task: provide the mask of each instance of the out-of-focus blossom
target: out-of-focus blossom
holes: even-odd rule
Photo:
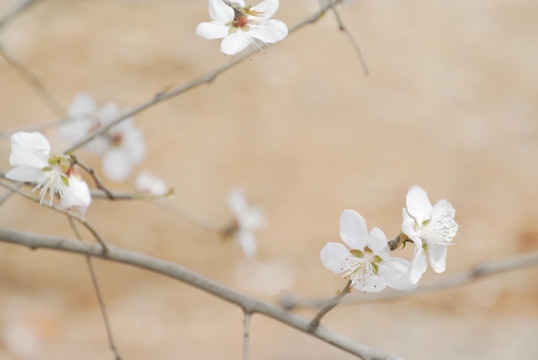
[[[91,195],[90,190],[86,182],[77,175],[73,173],[69,175],[69,185],[64,192],[63,196],[61,196],[60,206],[66,210],[71,210],[75,209],[79,211],[82,215],[85,215],[89,206],[91,202]]]
[[[255,6],[246,6],[243,0],[228,1],[216,0],[209,0],[209,13],[212,21],[199,24],[196,29],[196,34],[206,39],[223,39],[221,43],[221,52],[227,55],[233,55],[245,49],[250,45],[259,50],[267,44],[272,44],[286,38],[288,31],[286,25],[281,21],[269,18],[277,11],[279,4],[279,0],[265,0]]]
[[[146,171],[143,171],[138,174],[136,181],[136,188],[140,191],[149,194],[158,196],[167,194],[171,190],[164,182],[164,181],[157,177]]]
[[[228,204],[235,217],[233,225],[226,232],[233,235],[242,248],[246,257],[254,257],[257,251],[256,240],[253,232],[264,226],[265,220],[261,209],[257,207],[251,207],[249,206],[244,193],[241,189],[234,189],[228,194],[227,199]]]

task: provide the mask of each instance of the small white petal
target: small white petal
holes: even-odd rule
[[[50,152],[50,145],[47,139],[40,132],[17,132],[11,136],[11,153],[9,160],[12,167],[25,167],[39,169],[48,166],[48,160]]]
[[[251,258],[255,257],[257,251],[257,247],[256,242],[254,235],[251,231],[241,230],[240,229],[237,235],[237,240],[242,248],[243,251],[246,257]]]
[[[408,274],[410,270],[410,263],[403,259],[394,257],[389,260],[382,262],[379,267],[379,276],[384,278],[388,286],[398,290],[407,291],[412,291],[417,287],[417,283],[411,282]]]
[[[268,44],[272,44],[279,41],[283,39],[287,36],[288,32],[287,26],[281,21],[272,19],[263,22],[256,26],[252,26],[250,32],[254,38],[258,39]]]
[[[386,236],[382,230],[376,227],[374,227],[370,232],[368,238],[366,246],[367,246],[372,250],[374,255],[378,255],[384,260],[390,259],[390,249],[388,245]]]
[[[228,35],[230,27],[220,23],[213,22],[209,23],[207,22],[203,22],[198,25],[195,31],[196,35],[209,40],[217,39],[226,37]]]
[[[411,269],[409,273],[409,279],[413,284],[417,284],[423,274],[426,270],[427,266],[427,261],[425,253],[421,247],[415,246],[414,253],[411,262]]]
[[[431,214],[432,206],[427,194],[420,186],[414,185],[409,190],[406,197],[406,202],[407,210],[410,215],[415,218],[420,227],[425,220],[430,219]]]
[[[441,273],[445,271],[446,267],[446,263],[447,251],[448,247],[447,245],[432,243],[428,243],[428,247],[430,264],[436,273]]]
[[[125,180],[130,176],[132,169],[132,164],[129,160],[129,156],[120,148],[112,148],[103,155],[102,160],[102,165],[103,173],[109,178],[115,181],[121,181]]]
[[[353,249],[357,249],[362,251],[368,240],[368,233],[365,221],[364,219],[357,211],[349,209],[345,209],[342,213],[340,217],[340,234],[341,238],[349,247]]]
[[[401,228],[403,233],[407,235],[414,242],[416,246],[421,247],[422,247],[422,240],[418,237],[414,227],[416,223],[414,219],[410,217],[405,208],[403,208],[402,212],[403,220]]]
[[[209,0],[209,13],[210,17],[213,21],[217,21],[223,23],[223,24],[233,20],[234,16],[234,12],[232,8],[224,3],[224,1],[220,0]],[[238,3],[239,7],[244,7],[245,5],[243,0],[235,0],[234,2]]]
[[[328,269],[332,271],[336,274],[338,274],[344,271],[343,267],[348,259],[353,256],[345,246],[339,243],[329,242],[324,246],[320,252],[320,258],[324,266]]]
[[[431,218],[434,219],[446,215],[452,218],[454,218],[455,214],[455,210],[453,207],[447,200],[441,199],[432,207],[431,214]]]
[[[86,116],[92,114],[97,110],[97,106],[95,101],[92,96],[84,92],[79,92],[81,93],[76,94],[69,106],[68,111],[70,117],[77,117]]]
[[[138,174],[136,181],[136,187],[139,191],[150,194],[155,195],[164,195],[169,191],[169,187],[159,178],[154,176],[150,173],[146,171],[143,171]]]
[[[249,31],[244,31],[238,28],[238,30],[227,36],[222,40],[220,48],[222,53],[229,55],[234,55],[248,47],[252,42],[252,36]]]
[[[73,175],[69,177],[69,186],[65,190],[61,199],[60,205],[64,209],[70,209],[75,208],[79,210],[82,215],[85,214],[91,202],[91,196],[89,188],[86,182],[80,179],[76,176]]]
[[[252,7],[251,10],[262,13],[259,15],[261,16],[249,16],[249,19],[254,19],[259,21],[268,19],[272,17],[277,10],[279,6],[279,1],[277,0],[266,0],[261,2],[255,6]]]
[[[6,173],[5,177],[11,180],[22,182],[38,182],[41,177],[43,176],[43,172],[38,169],[33,168],[21,167],[15,167]]]
[[[353,286],[358,290],[370,292],[375,293],[379,292],[386,288],[387,284],[383,278],[372,273],[364,273],[359,281],[355,282]]]
[[[146,152],[146,147],[144,139],[143,132],[138,128],[133,125],[129,128],[123,132],[122,137],[121,146],[129,158],[129,161],[134,165],[139,163],[145,158]]]
[[[245,194],[243,190],[239,188],[235,188],[230,191],[227,196],[227,202],[229,207],[236,217],[238,217],[245,212],[248,211],[248,205]]]

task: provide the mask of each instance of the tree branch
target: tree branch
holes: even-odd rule
[[[538,265],[538,252],[528,254],[524,254],[505,261],[491,262],[476,265],[468,271],[458,275],[448,276],[442,280],[431,284],[422,286],[415,290],[410,292],[386,291],[374,294],[353,294],[341,301],[341,305],[346,305],[395,299],[408,296],[431,292],[443,289],[464,285],[482,278],[509,271],[517,270],[529,266]],[[286,294],[278,301],[284,309],[290,310],[299,307],[311,307],[318,308],[327,305],[332,300],[324,299],[304,299],[292,294]]]
[[[133,251],[119,248],[108,244],[108,252],[104,253],[99,245],[76,240],[26,232],[4,228],[0,228],[0,241],[26,246],[32,249],[45,248],[91,256],[126,264],[158,273],[176,279],[238,306],[242,308],[244,312],[262,314],[321,340],[365,360],[397,360],[396,356],[364,345],[321,326],[309,332],[310,320],[288,312],[274,305],[240,293],[214,281],[190,271],[175,263],[166,261]]]
[[[23,0],[25,1],[21,1],[9,11],[4,15],[0,18],[0,29],[1,29],[17,16],[19,14],[23,11],[37,4],[44,0]]]
[[[188,91],[201,85],[210,83],[215,80],[217,76],[248,58],[251,54],[260,51],[256,50],[250,53],[242,55],[236,58],[232,61],[188,83],[177,88],[157,93],[154,97],[136,107],[125,112],[117,118],[95,131],[87,135],[66,149],[63,153],[70,153],[85,145],[97,136],[106,132],[111,128],[120,122],[141,112],[154,105],[174,97]],[[336,0],[331,2],[318,11],[289,29],[288,34],[291,34],[304,26],[318,21],[324,14],[326,10],[341,2],[341,0]]]

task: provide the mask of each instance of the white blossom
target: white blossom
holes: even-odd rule
[[[246,6],[244,0],[238,0],[227,2],[228,4],[221,0],[209,0],[209,13],[212,21],[199,24],[196,29],[196,34],[206,39],[223,39],[221,43],[221,52],[227,55],[233,55],[252,45],[258,50],[267,44],[272,44],[285,38],[288,33],[286,25],[281,21],[269,18],[277,11],[279,4],[279,0],[265,0],[255,6]]]
[[[68,185],[68,179],[64,172],[67,170],[66,164],[64,164],[61,157],[50,157],[50,145],[47,139],[39,132],[17,132],[11,136],[11,153],[9,159],[10,164],[14,167],[6,173],[6,178],[16,181],[37,183],[33,191],[40,189],[40,202],[43,202],[45,196],[49,191],[50,197],[50,205],[52,205],[53,198],[57,194],[61,197],[64,193]]]
[[[410,277],[412,282],[416,283],[425,271],[427,266],[426,253],[427,251],[430,264],[435,272],[440,273],[445,271],[446,265],[447,247],[452,244],[451,241],[456,236],[458,229],[458,224],[454,221],[455,210],[449,202],[445,200],[439,200],[436,204],[432,206],[427,194],[421,187],[414,185],[409,190],[406,197],[406,205],[407,209],[403,208],[403,213],[402,232],[410,238],[416,245],[413,256]]]
[[[256,240],[253,232],[264,226],[265,220],[262,212],[259,207],[251,207],[249,206],[244,193],[241,189],[234,189],[227,195],[227,201],[230,208],[235,217],[235,220],[233,225],[228,231],[232,233],[237,241],[241,246],[246,257],[254,257],[257,251]]]
[[[320,257],[324,266],[336,274],[343,274],[343,278],[352,280],[350,285],[361,291],[374,292],[382,291],[387,286],[406,291],[413,290],[416,286],[408,281],[409,262],[403,259],[391,257],[387,239],[383,231],[375,227],[368,233],[364,218],[357,211],[348,209],[343,211],[340,218],[340,238],[352,249],[348,250],[343,244],[331,242],[327,243],[320,252]]]
[[[72,172],[69,177],[69,186],[65,190],[61,198],[60,205],[63,209],[68,210],[75,209],[79,211],[84,216],[91,202],[91,195],[90,190],[86,182],[77,175]]]
[[[157,177],[146,171],[143,171],[138,174],[136,181],[136,187],[139,191],[153,195],[164,195],[168,193],[170,189],[164,182],[164,181]]]

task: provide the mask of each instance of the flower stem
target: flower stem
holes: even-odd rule
[[[313,332],[319,325],[321,319],[330,311],[339,304],[341,300],[344,296],[350,292],[352,282],[353,281],[349,280],[344,289],[326,304],[318,314],[314,317],[310,323],[309,328],[309,332]]]

